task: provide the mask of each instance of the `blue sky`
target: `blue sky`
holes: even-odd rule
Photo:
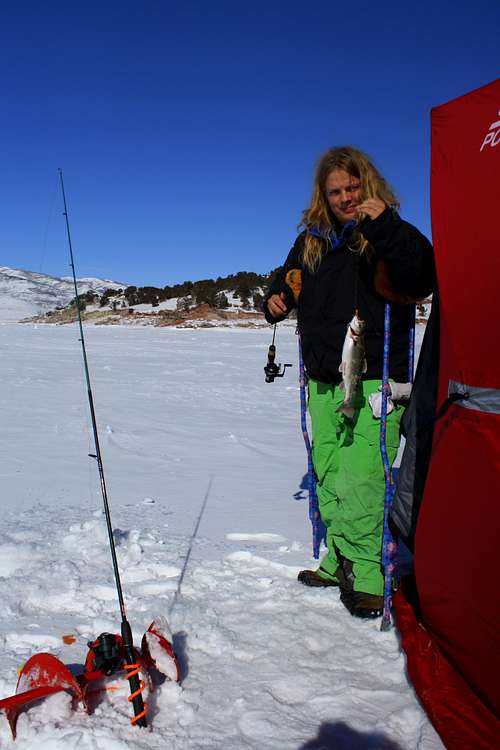
[[[302,2],[129,2],[19,2],[0,4],[0,51],[2,95],[0,264],[57,275],[70,273],[57,168],[63,168],[78,276],[106,277],[131,284],[163,286],[189,279],[213,278],[244,270],[267,272],[281,263],[294,239],[302,210],[308,205],[315,161],[329,146],[350,143],[368,152],[396,190],[402,204],[402,215],[430,235],[429,198],[429,109],[494,80],[500,75],[500,3],[496,0],[374,3]]]

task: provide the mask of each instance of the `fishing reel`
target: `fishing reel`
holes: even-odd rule
[[[267,358],[267,363],[264,367],[265,377],[265,382],[270,383],[274,382],[275,378],[284,376],[287,367],[292,367],[291,363],[284,364],[282,370],[280,364],[276,364],[275,360],[276,356],[276,348],[273,342],[269,347]]]
[[[108,633],[103,633],[94,641],[89,641],[87,645],[90,649],[89,656],[92,663],[92,669],[89,671],[99,671],[108,676],[113,674],[121,668],[124,657],[122,640],[119,636]]]

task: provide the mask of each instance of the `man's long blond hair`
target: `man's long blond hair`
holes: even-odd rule
[[[334,217],[326,197],[325,187],[326,181],[330,173],[335,170],[343,170],[353,177],[359,179],[361,184],[361,200],[378,197],[388,205],[400,207],[392,189],[365,153],[350,146],[330,148],[319,160],[316,168],[312,198],[310,207],[304,211],[301,226],[307,230],[314,228],[327,235],[334,226]],[[320,238],[306,231],[303,259],[305,265],[311,272],[315,271],[321,260],[324,244]],[[360,232],[354,230],[353,239],[355,252],[370,254],[370,247]]]

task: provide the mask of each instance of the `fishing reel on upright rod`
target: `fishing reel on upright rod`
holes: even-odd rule
[[[105,632],[100,635],[93,641],[88,641],[89,654],[87,659],[92,668],[90,671],[99,671],[108,676],[113,674],[121,668],[124,660],[123,645],[121,638],[119,636]]]
[[[275,344],[276,324],[274,324],[273,339],[271,344],[268,349],[267,362],[263,369],[265,373],[265,382],[270,383],[274,382],[275,378],[284,376],[287,367],[292,367],[292,364],[288,363],[284,364],[281,370],[281,364],[276,364],[275,360],[276,358],[276,348]]]

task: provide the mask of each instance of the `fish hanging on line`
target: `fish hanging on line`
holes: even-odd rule
[[[358,315],[357,309],[354,316],[347,326],[347,332],[344,341],[342,352],[342,360],[338,370],[342,373],[342,382],[339,387],[344,391],[344,400],[341,405],[337,408],[337,412],[344,413],[349,419],[353,417],[355,410],[354,404],[359,384],[362,376],[367,370],[367,364],[365,356],[364,334],[365,322]]]

